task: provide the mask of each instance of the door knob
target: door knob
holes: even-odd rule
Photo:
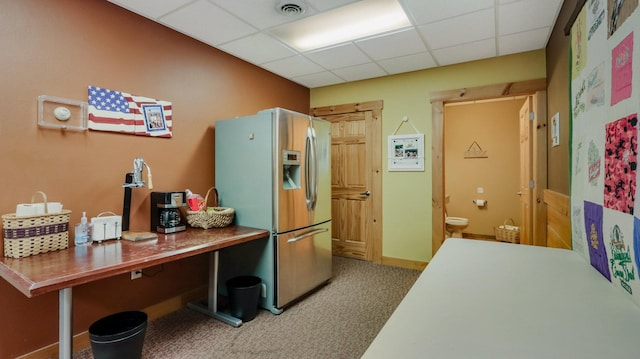
[[[371,192],[368,190],[359,194],[365,196],[370,196]]]
[[[522,194],[522,192],[517,192],[516,194],[519,196],[523,195]]]

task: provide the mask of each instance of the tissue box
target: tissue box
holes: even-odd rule
[[[101,241],[112,239],[120,239],[122,234],[122,216],[113,215],[111,216],[100,216],[91,218],[91,237],[92,241],[103,242]]]

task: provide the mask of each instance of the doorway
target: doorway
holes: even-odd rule
[[[446,216],[468,218],[468,225],[461,230],[463,238],[495,240],[494,227],[513,220],[513,224],[520,226],[521,219],[519,214],[520,190],[519,171],[520,167],[519,146],[519,128],[518,113],[529,96],[514,96],[491,99],[445,103],[444,112],[444,142],[445,204]]]
[[[532,242],[527,244],[545,245],[546,241],[546,226],[545,211],[542,192],[546,185],[546,141],[547,137],[546,122],[546,78],[527,81],[492,85],[480,87],[449,90],[431,94],[432,116],[432,248],[433,255],[437,252],[445,238],[444,211],[445,204],[443,138],[444,132],[444,103],[468,101],[523,95],[531,96],[535,95],[534,107],[536,115],[532,117],[532,141],[534,145],[531,159],[533,182],[532,195],[533,199],[531,211],[532,215]]]

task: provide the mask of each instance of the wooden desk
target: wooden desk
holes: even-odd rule
[[[158,239],[135,242],[124,240],[113,240],[82,247],[72,247],[68,249],[19,259],[0,257],[0,276],[11,284],[29,298],[53,291],[59,291],[59,358],[71,358],[72,350],[72,287],[82,284],[189,257],[208,252],[211,253],[208,307],[200,311],[237,326],[238,322],[218,312],[215,298],[217,294],[217,268],[218,250],[230,246],[266,237],[270,234],[266,230],[237,226],[230,226],[225,228],[204,230],[191,228],[184,232],[172,234],[158,234]]]

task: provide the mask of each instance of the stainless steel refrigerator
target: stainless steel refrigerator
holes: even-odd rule
[[[262,241],[254,241],[220,251],[220,278],[224,280],[236,275],[255,275],[262,279],[263,285],[260,305],[278,315],[285,306],[328,281],[332,274],[331,233],[331,164],[330,160],[331,146],[330,123],[324,120],[281,108],[262,110],[255,115],[215,121],[215,185],[219,193],[220,206],[235,208],[236,213],[235,224],[271,230],[270,237]]]

